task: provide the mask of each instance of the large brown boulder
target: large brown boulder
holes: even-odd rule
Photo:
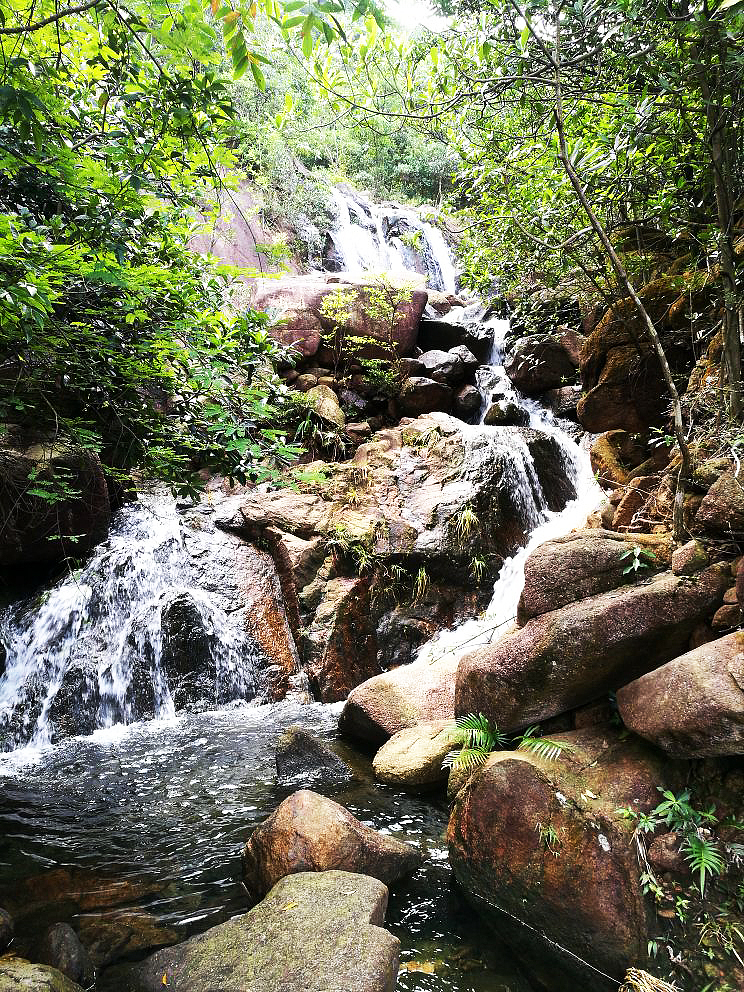
[[[536,334],[520,339],[515,346],[505,367],[508,377],[519,390],[529,395],[535,395],[574,381],[579,363],[579,353],[583,338],[574,331],[565,330],[551,335]]]
[[[186,941],[156,953],[141,963],[114,968],[103,977],[102,992],[161,992],[165,987],[173,992],[331,992],[394,992],[399,964],[399,941],[383,928],[388,896],[386,887],[374,878],[338,870],[318,873],[305,872],[282,879],[261,902],[248,913],[218,925]]]
[[[0,533],[0,566],[58,562],[68,556],[82,558],[107,536],[111,514],[108,490],[100,460],[95,452],[55,440],[31,442],[18,428],[0,426],[0,519],[3,523]]]
[[[369,579],[361,577],[345,578],[339,577],[328,581],[323,585],[321,599],[313,618],[303,637],[303,658],[317,698],[324,702],[334,702],[346,699],[352,689],[380,672],[375,634],[370,622],[370,600]]]
[[[384,783],[406,789],[421,790],[443,785],[447,781],[449,770],[442,765],[448,753],[456,746],[453,741],[453,732],[455,725],[454,720],[441,720],[421,724],[399,731],[376,753],[373,763],[375,777]]]
[[[257,309],[281,312],[284,322],[273,326],[270,333],[283,344],[292,346],[304,356],[309,357],[317,353],[325,338],[331,342],[340,326],[339,341],[347,335],[374,339],[380,345],[370,353],[389,357],[409,354],[416,344],[418,325],[427,301],[426,291],[411,288],[392,308],[391,315],[381,313],[377,298],[381,289],[373,282],[328,282],[322,275],[256,281],[252,303]],[[345,301],[334,314],[330,304],[322,305],[326,297],[341,299],[342,293]],[[393,292],[389,300],[394,301],[398,294]]]
[[[456,661],[445,657],[436,661],[414,662],[374,677],[353,690],[346,701],[339,722],[339,730],[346,736],[380,746],[399,731],[426,722],[452,719],[454,715]]]
[[[695,522],[704,529],[738,537],[744,536],[744,472],[736,477],[733,472],[727,472],[716,480],[705,495],[695,518]]]
[[[455,709],[458,715],[482,712],[505,731],[514,730],[573,709],[658,667],[685,650],[694,627],[713,613],[729,583],[728,569],[717,565],[689,579],[666,572],[648,581],[599,594],[529,620],[526,625],[493,646],[481,648],[463,658],[458,666]]]
[[[457,796],[448,829],[450,859],[456,879],[479,908],[502,910],[493,919],[503,936],[514,919],[619,980],[630,965],[641,965],[647,958],[647,940],[651,935],[640,880],[631,826],[618,812],[623,806],[647,812],[658,803],[657,786],[675,787],[680,774],[659,754],[636,739],[621,740],[618,732],[604,727],[553,736],[571,747],[552,762],[525,751],[496,753],[465,784]],[[589,973],[578,987],[595,988],[596,975]]]
[[[618,690],[617,699],[621,715],[626,725],[636,733],[658,745],[674,757],[695,757],[744,754],[744,632],[738,631],[697,647]]]
[[[641,576],[647,576],[669,564],[671,552],[669,539],[663,536],[621,534],[601,529],[591,529],[582,531],[576,531],[538,546],[529,556],[525,564],[525,581],[519,608],[520,623],[568,604],[621,586]],[[639,569],[626,575],[624,571],[638,559]]]
[[[632,433],[645,431],[650,425],[661,423],[669,398],[659,362],[635,303],[628,297],[610,307],[585,341],[581,354],[582,381],[585,392],[577,407],[580,422],[588,431],[599,432],[621,427]],[[639,294],[660,335],[672,371],[687,371],[692,358],[689,335],[684,332],[693,310],[703,305],[713,290],[705,273],[692,272],[658,278],[642,287]]]
[[[282,878],[295,873],[310,871],[322,872],[335,869],[369,875],[389,885],[414,872],[420,866],[421,856],[416,848],[366,827],[342,806],[309,790],[300,790],[287,798],[272,815],[254,830],[242,853],[243,874],[246,886],[254,898],[262,898]]]

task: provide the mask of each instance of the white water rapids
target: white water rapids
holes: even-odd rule
[[[416,276],[422,267],[429,287],[447,293],[454,293],[456,289],[456,271],[452,255],[441,229],[423,218],[417,210],[396,205],[377,205],[363,198],[360,194],[334,189],[333,198],[337,214],[337,226],[330,235],[343,270],[355,275],[369,272]]]

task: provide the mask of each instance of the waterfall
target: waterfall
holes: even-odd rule
[[[50,743],[62,733],[83,733],[144,717],[169,717],[175,713],[174,694],[180,694],[189,704],[198,699],[210,704],[254,696],[258,650],[236,630],[218,604],[198,588],[173,501],[164,498],[123,508],[115,519],[108,540],[99,546],[83,568],[66,576],[41,597],[14,604],[0,615],[0,638],[6,649],[5,669],[0,682],[0,751],[26,745],[37,747]]]
[[[334,188],[333,196],[338,222],[330,235],[338,262],[344,271],[356,275],[366,272],[385,272],[411,276],[419,279],[423,275],[429,288],[448,293],[456,292],[456,273],[453,256],[446,242],[443,232],[436,225],[424,220],[416,210],[396,205],[381,205],[370,203],[359,194]]]
[[[514,389],[503,367],[504,340],[510,323],[497,317],[482,321],[493,333],[489,363],[478,370],[475,381],[483,397],[479,425],[469,428],[467,448],[472,451],[477,439],[487,438],[494,451],[498,448],[503,428],[484,426],[483,420],[494,392],[517,405],[529,414],[529,427],[552,436],[562,450],[565,470],[577,494],[561,511],[551,511],[546,507],[527,446],[512,437],[509,441],[509,458],[505,460],[504,480],[530,535],[527,544],[503,563],[496,580],[489,605],[482,615],[439,633],[421,647],[416,657],[417,662],[429,662],[446,656],[458,659],[473,649],[497,642],[508,629],[509,622],[515,619],[519,600],[524,584],[525,563],[531,552],[542,543],[557,538],[582,525],[603,496],[593,474],[587,449],[579,446],[552,413]],[[478,304],[462,310],[455,318],[464,323],[474,319]]]

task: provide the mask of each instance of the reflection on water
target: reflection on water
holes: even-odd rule
[[[208,713],[185,715],[167,722],[115,728],[87,738],[72,739],[42,753],[4,756],[0,768],[0,831],[4,838],[0,861],[0,904],[24,892],[24,880],[51,868],[64,866],[132,881],[130,905],[144,908],[183,939],[246,909],[246,895],[240,883],[239,853],[252,828],[273,811],[293,789],[276,785],[273,759],[275,740],[286,727],[298,722],[328,738],[334,735],[339,706],[280,704],[268,707],[238,704]],[[391,893],[387,924],[402,943],[402,968],[398,988],[407,992],[530,992],[507,953],[498,947],[452,885],[444,836],[448,816],[445,799],[412,797],[373,784],[369,762],[338,744],[339,752],[352,763],[359,779],[349,785],[318,788],[350,809],[363,822],[423,848],[425,863],[416,875]],[[22,937],[61,918],[80,924],[77,907],[37,905],[26,899],[17,928]]]

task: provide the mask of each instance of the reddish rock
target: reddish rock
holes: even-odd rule
[[[600,484],[606,489],[616,489],[627,484],[632,466],[638,464],[640,453],[625,430],[613,430],[601,434],[592,444],[590,451],[591,466]]]
[[[271,816],[254,830],[242,853],[243,874],[246,885],[254,898],[263,898],[279,880],[290,874],[309,871],[320,872],[335,869],[368,875],[390,885],[415,871],[420,866],[421,856],[416,848],[375,831],[361,823],[339,804],[308,790],[299,790],[286,799]]]
[[[648,581],[599,594],[529,620],[526,625],[493,646],[481,648],[463,658],[458,666],[455,710],[458,715],[481,711],[504,732],[539,722],[583,704],[659,666],[686,649],[690,634],[697,624],[711,614],[720,601],[728,581],[722,567],[714,566],[689,580],[666,572]]]
[[[318,352],[324,335],[332,335],[336,329],[333,320],[322,313],[323,298],[338,292],[354,295],[355,299],[348,305],[349,319],[342,325],[341,333],[373,338],[381,343],[375,353],[389,358],[391,354],[405,355],[411,352],[416,342],[419,322],[428,298],[426,292],[416,289],[409,291],[409,299],[398,302],[391,334],[390,321],[379,319],[373,297],[376,288],[372,283],[328,282],[321,276],[304,276],[273,280],[257,280],[252,303],[257,309],[278,310],[284,314],[284,324],[272,327],[270,333],[285,345],[291,345],[303,355],[312,356]]]
[[[597,728],[554,736],[572,747],[552,762],[525,751],[496,753],[468,780],[458,794],[448,828],[450,859],[457,882],[482,906],[494,905],[609,974],[622,976],[628,966],[646,961],[649,927],[634,847],[631,841],[632,826],[617,813],[622,806],[647,811],[658,803],[657,785],[675,788],[680,775],[657,753],[636,739],[621,739],[617,730]],[[499,912],[493,919],[502,934],[510,918]]]
[[[454,715],[456,661],[446,658],[433,662],[415,662],[392,670],[367,681],[352,691],[345,704],[339,723],[339,730],[347,736],[379,745],[403,729],[422,723],[452,719]]]
[[[737,600],[740,606],[744,608],[744,569],[740,565],[736,574],[736,585],[735,585],[737,596]]]
[[[611,349],[596,384],[587,390],[577,405],[577,413],[580,423],[587,431],[598,432],[619,428],[635,433],[646,431],[650,424],[659,423],[668,403],[665,385],[658,360],[654,354],[640,354],[634,345]]]
[[[744,480],[740,477],[735,477],[733,472],[728,472],[717,479],[704,497],[695,517],[695,522],[705,530],[731,535],[744,536]]]
[[[709,565],[709,558],[703,546],[697,541],[693,539],[675,550],[672,556],[672,572],[676,575],[692,575]]]
[[[674,757],[698,757],[716,755],[744,754],[744,633],[736,632],[701,646],[678,657],[620,689],[617,694],[618,704],[623,721],[630,729],[661,747]]]
[[[652,866],[659,872],[663,873],[667,872],[685,874],[689,869],[680,848],[681,836],[669,831],[654,838],[648,849],[648,859]]]
[[[742,611],[740,606],[731,604],[721,606],[716,612],[711,621],[712,628],[716,631],[724,631],[729,630],[740,625],[742,620]]]
[[[316,697],[323,702],[334,702],[346,699],[350,691],[361,683],[381,672],[377,659],[377,645],[370,610],[369,578],[336,578],[325,583],[321,600],[303,639],[303,654],[306,668]]]
[[[636,515],[643,508],[652,492],[658,484],[659,476],[642,476],[630,480],[625,490],[623,497],[618,505],[613,518],[613,528],[617,530],[626,530],[634,524]]]
[[[634,560],[634,547],[639,547],[642,553],[640,559],[646,567],[631,577],[648,576],[669,562],[670,547],[668,539],[639,534],[638,542],[625,535],[601,529],[577,531],[539,546],[529,556],[525,564],[525,580],[518,613],[520,623],[578,600],[627,584],[629,578],[623,572]]]

